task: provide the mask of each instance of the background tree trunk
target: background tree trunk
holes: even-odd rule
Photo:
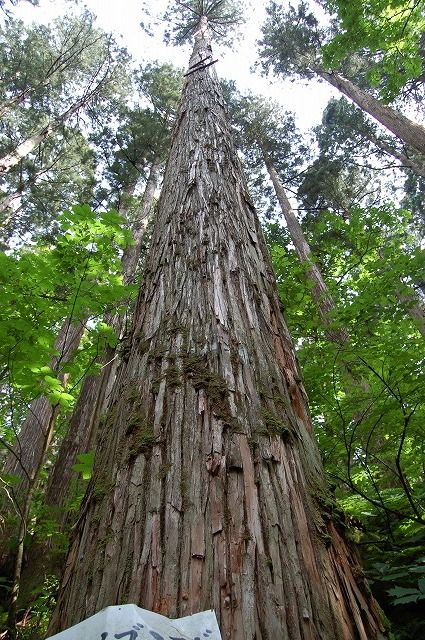
[[[388,106],[347,79],[335,72],[328,72],[321,68],[315,68],[314,71],[322,78],[328,82],[354,102],[362,109],[390,131],[401,140],[425,156],[425,129],[420,125],[410,120],[401,113]]]
[[[17,435],[16,442],[6,458],[3,471],[7,475],[15,476],[19,480],[3,492],[1,507],[3,519],[0,531],[0,573],[4,576],[13,575],[12,588],[8,605],[9,613],[8,623],[13,638],[16,613],[16,606],[19,590],[28,520],[33,497],[38,481],[40,472],[53,437],[56,420],[59,412],[59,406],[51,404],[46,397],[41,396],[31,403],[27,417]],[[85,326],[83,322],[72,322],[68,318],[61,329],[54,347],[60,353],[51,363],[52,370],[58,372],[63,365],[70,360],[78,348]],[[66,381],[66,374],[60,377],[63,383]],[[18,536],[13,535],[18,527]]]
[[[46,505],[57,510],[62,509],[69,494],[71,482],[74,473],[72,469],[76,461],[77,455],[88,451],[94,446],[97,427],[102,415],[107,411],[109,400],[109,393],[115,377],[119,360],[115,348],[109,347],[101,360],[104,366],[101,373],[96,376],[88,376],[83,384],[71,418],[67,434],[61,444],[57,458],[49,478],[45,500]],[[158,185],[161,163],[155,160],[151,166],[140,206],[136,215],[132,231],[134,243],[125,248],[122,260],[123,270],[123,279],[125,284],[131,283],[134,279],[140,255],[143,238],[152,210],[156,189]],[[119,336],[122,332],[122,316],[114,315],[106,319],[107,323],[112,325]],[[133,196],[137,185],[137,180],[126,191],[126,196]],[[65,522],[66,513],[58,514],[59,526]],[[126,215],[121,206],[118,210],[122,215]]]
[[[45,396],[41,396],[33,401],[30,405],[27,418],[22,425],[18,434],[16,443],[6,459],[3,470],[5,474],[19,477],[19,484],[13,486],[13,494],[17,502],[27,491],[29,482],[39,465],[43,452],[46,437],[50,440],[53,433],[49,432],[48,426],[52,424],[51,417],[55,409]],[[85,328],[85,324],[81,322],[71,322],[68,318],[61,329],[55,344],[55,350],[59,352],[59,356],[55,357],[51,364],[51,370],[57,371],[72,358],[79,346],[81,338]]]
[[[104,83],[105,77],[92,89],[88,89],[81,98],[67,109],[66,111],[56,118],[50,121],[36,133],[31,136],[26,140],[19,144],[15,150],[0,159],[0,174],[6,174],[24,158],[30,154],[37,146],[43,142],[68,121],[70,117],[76,113],[86,105],[97,94]]]
[[[369,140],[380,149],[389,155],[400,161],[403,166],[411,170],[418,175],[425,178],[425,166],[418,163],[419,162],[409,157],[404,153],[395,149],[386,142],[383,138],[376,136],[369,132],[366,135]]]
[[[330,328],[331,321],[329,315],[331,311],[335,308],[335,304],[328,290],[328,288],[319,269],[312,259],[311,250],[306,240],[301,226],[298,221],[285,192],[283,185],[273,165],[263,150],[263,157],[285,220],[297,253],[301,263],[307,266],[307,278],[312,282],[313,286],[311,293],[312,298],[318,310],[321,321],[326,329],[326,335],[330,341],[343,345],[348,341],[348,333],[342,329],[336,330]]]
[[[383,637],[378,611],[365,584],[354,552],[342,539],[325,483],[292,345],[282,314],[269,258],[232,142],[221,93],[211,62],[211,50],[203,28],[197,35],[166,172],[151,248],[136,311],[130,356],[119,372],[112,405],[101,434],[94,471],[66,563],[59,598],[50,633],[64,629],[107,605],[129,601],[173,617],[214,607],[219,619],[224,640],[248,640],[272,638],[331,640],[371,640]]]

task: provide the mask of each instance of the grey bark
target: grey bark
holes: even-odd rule
[[[328,72],[320,67],[314,67],[315,73],[325,80],[354,102],[362,109],[390,131],[401,140],[425,156],[425,128],[409,119],[401,113],[384,104],[379,100],[336,72]]]
[[[320,640],[383,639],[383,628],[352,548],[342,538],[330,509],[325,507],[327,490],[290,336],[284,322],[270,261],[234,148],[214,67],[198,62],[213,59],[204,23],[197,33],[166,172],[149,256],[135,314],[130,355],[120,370],[114,389],[113,402],[102,430],[93,475],[68,554],[56,611],[49,630],[52,634],[83,619],[107,605],[128,601],[172,617],[215,608],[224,640]]]

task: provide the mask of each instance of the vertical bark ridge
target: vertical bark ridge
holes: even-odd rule
[[[243,640],[320,640],[376,639],[385,637],[377,609],[367,589],[356,559],[333,524],[334,512],[326,488],[291,339],[281,312],[274,276],[260,229],[235,153],[214,66],[188,74],[175,130],[144,279],[136,308],[129,359],[119,370],[112,405],[101,433],[94,471],[67,559],[51,633],[70,626],[107,605],[130,601],[174,618],[212,607],[218,615],[224,640]],[[202,23],[188,69],[211,56],[211,48]]]

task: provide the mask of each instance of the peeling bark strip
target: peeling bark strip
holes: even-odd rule
[[[174,618],[210,608],[216,610],[224,640],[374,640],[385,637],[379,614],[364,581],[356,556],[340,535],[331,501],[326,492],[323,472],[289,333],[284,323],[270,261],[233,145],[218,81],[213,67],[195,72],[187,78],[165,177],[150,253],[136,311],[130,356],[118,374],[112,405],[103,428],[94,471],[67,558],[58,603],[49,633],[55,633],[114,603],[131,602]],[[190,66],[212,53],[204,29],[197,34]]]

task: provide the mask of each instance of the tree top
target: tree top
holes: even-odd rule
[[[167,35],[167,39],[177,44],[182,44],[191,39],[198,28],[202,18],[207,18],[209,27],[212,35],[215,39],[221,41],[225,40],[228,35],[229,29],[242,22],[242,5],[241,0],[172,0],[169,4],[168,8],[164,17],[169,23],[171,28]]]

